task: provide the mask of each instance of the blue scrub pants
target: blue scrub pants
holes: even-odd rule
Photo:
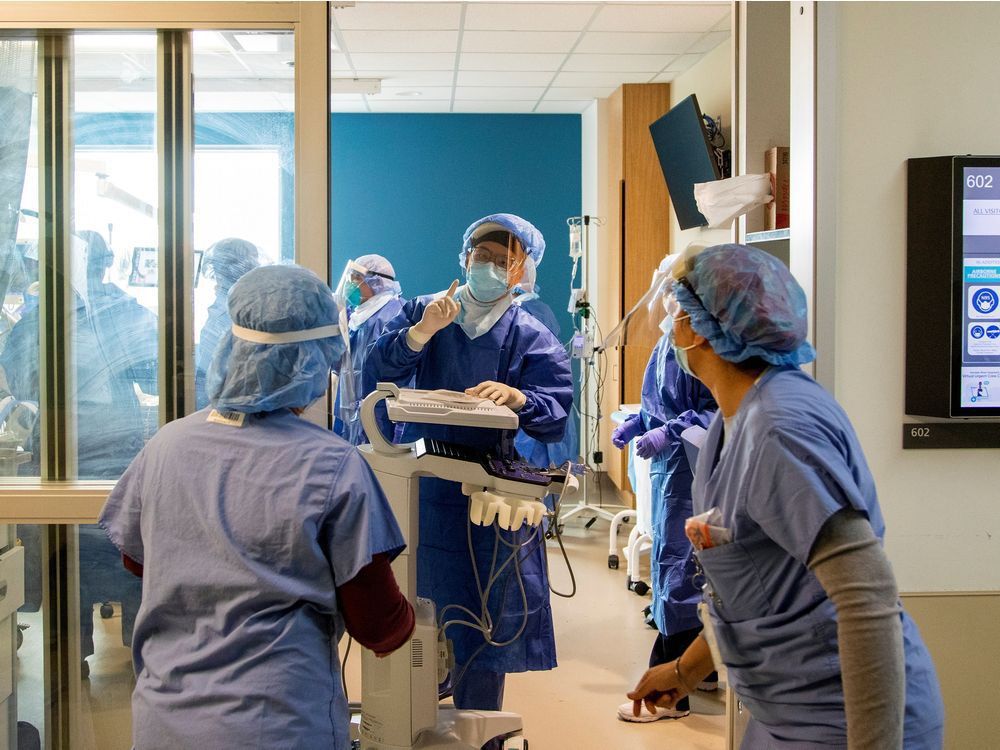
[[[501,710],[502,706],[505,682],[505,674],[489,671],[470,669],[464,671],[462,666],[456,665],[456,674],[462,674],[461,681],[455,686],[453,697],[456,708],[461,709],[496,711]],[[483,750],[501,750],[503,743],[501,739],[489,741],[483,746]]]

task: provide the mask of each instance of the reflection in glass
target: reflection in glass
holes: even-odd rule
[[[229,289],[245,273],[262,264],[294,260],[294,38],[291,31],[194,31],[192,37],[195,100],[194,229],[197,274],[194,299],[196,408],[208,405],[207,373],[216,346],[231,324],[227,309]]]
[[[71,323],[77,479],[116,480],[157,429],[158,290],[155,265],[148,267],[150,251],[155,260],[158,241],[157,210],[158,192],[155,138],[157,34],[153,33],[77,32],[72,61],[74,92],[73,133],[73,230],[70,249]],[[141,581],[123,568],[120,554],[97,525],[78,526],[80,613],[80,647],[84,722],[93,727],[92,740],[98,747],[127,748],[131,746],[129,710],[133,676],[130,650],[133,626],[141,598]]]

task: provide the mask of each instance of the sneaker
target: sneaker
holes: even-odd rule
[[[663,719],[679,719],[688,716],[690,712],[689,710],[680,710],[663,708],[657,707],[655,715],[649,712],[644,703],[641,706],[640,715],[637,717],[633,715],[633,703],[630,701],[620,705],[618,709],[618,718],[623,721],[637,723],[645,723],[657,721]]]

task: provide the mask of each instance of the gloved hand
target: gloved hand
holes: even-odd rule
[[[459,303],[454,300],[454,295],[459,284],[458,280],[454,280],[451,285],[446,295],[428,304],[424,309],[421,320],[410,329],[419,334],[421,339],[427,340],[437,332],[452,323],[458,315],[460,308]]]
[[[494,381],[485,381],[476,386],[465,390],[466,394],[491,400],[498,405],[505,405],[515,412],[519,411],[525,404],[527,399],[523,392],[506,384]]]
[[[667,426],[661,426],[648,431],[637,440],[635,448],[637,455],[644,459],[650,459],[664,452],[670,441],[670,437]]]
[[[621,425],[617,426],[613,432],[611,437],[613,445],[620,450],[624,448],[631,440],[643,433],[643,427],[641,419],[639,415],[635,414],[629,416]]]

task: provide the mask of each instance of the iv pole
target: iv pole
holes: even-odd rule
[[[581,400],[587,405],[581,416],[586,415],[586,425],[583,431],[583,457],[585,466],[589,465],[593,452],[591,438],[590,419],[595,420],[599,445],[600,415],[600,403],[595,394],[593,412],[590,407],[590,370],[593,365],[595,355],[591,316],[594,310],[586,299],[590,267],[590,226],[603,226],[605,222],[601,217],[584,215],[568,218],[567,223],[571,229],[571,254],[574,258],[574,275],[578,255],[574,253],[573,228],[577,226],[582,237],[583,279],[580,289],[572,289],[571,307],[570,312],[581,317],[581,333],[583,338],[584,356],[573,355],[581,362]],[[557,521],[561,524],[576,515],[585,514],[592,516],[585,525],[588,529],[599,517],[612,522],[616,517],[616,513],[589,503],[589,482],[584,481],[581,500],[576,504],[563,509]],[[612,505],[617,510],[624,506]]]

